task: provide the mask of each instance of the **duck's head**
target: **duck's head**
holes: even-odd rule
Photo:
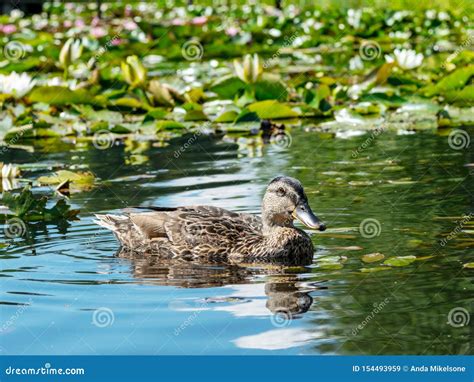
[[[269,184],[265,193],[262,204],[262,216],[265,228],[269,228],[277,226],[292,227],[295,218],[309,228],[323,231],[327,228],[312,211],[308,203],[308,200],[302,185],[297,179],[284,176],[280,176],[273,179]]]

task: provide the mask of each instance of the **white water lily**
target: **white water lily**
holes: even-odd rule
[[[83,49],[82,45],[81,40],[77,39],[69,38],[66,42],[61,49],[59,57],[59,61],[62,67],[66,69],[70,64],[77,60],[81,56]]]
[[[258,54],[254,54],[253,57],[248,53],[244,58],[242,63],[234,59],[234,66],[236,74],[241,80],[247,83],[255,83],[259,78],[263,70]]]
[[[413,69],[421,65],[424,57],[422,53],[416,53],[416,51],[408,49],[394,49],[394,55],[385,55],[385,58],[388,63],[392,63],[395,62],[400,68],[410,70],[408,69]]]
[[[357,29],[361,26],[360,25],[362,14],[362,10],[359,10],[349,9],[348,12],[347,20],[348,24]]]
[[[0,176],[2,178],[16,178],[20,173],[20,171],[18,167],[14,165],[10,164],[4,164],[0,162],[0,169],[1,167]]]
[[[361,70],[364,68],[364,64],[360,56],[355,56],[349,60],[349,69],[352,71]]]
[[[21,98],[28,93],[29,93],[36,83],[27,73],[18,74],[15,72],[13,72],[8,75],[0,75],[0,93],[13,95],[16,98]]]

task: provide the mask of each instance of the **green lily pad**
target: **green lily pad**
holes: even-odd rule
[[[377,272],[390,270],[390,267],[385,267],[379,266],[381,267],[363,268],[362,268],[359,270],[363,273],[373,273]]]
[[[165,130],[184,129],[185,127],[182,123],[174,121],[162,120],[164,121],[159,121],[156,123],[156,127],[157,131]]]
[[[262,119],[277,119],[297,117],[299,114],[295,111],[289,106],[285,104],[272,100],[268,100],[266,101],[262,101],[251,104],[248,106],[248,110],[255,113]]]
[[[253,85],[255,92],[255,98],[260,101],[267,100],[276,100],[283,101],[287,100],[288,96],[288,92],[287,88],[283,82],[278,79],[273,79],[269,78],[267,79],[263,79],[257,82]]]
[[[143,120],[144,123],[149,121],[158,120],[165,118],[168,113],[167,111],[161,108],[155,108],[151,110],[150,110],[145,116]]]
[[[82,188],[90,188],[94,182],[95,177],[92,173],[88,172],[74,172],[67,170],[59,170],[52,176],[43,176],[38,178],[38,182],[42,184],[61,184],[68,181]]]
[[[57,86],[45,86],[43,87],[38,87],[34,89],[29,93],[28,98],[31,103],[40,102],[55,105],[91,104],[97,104],[96,98],[84,89],[72,90],[68,88]]]
[[[139,100],[135,98],[129,97],[124,97],[116,99],[110,100],[109,99],[109,104],[110,104],[117,107],[122,107],[135,109],[139,109],[144,108],[144,107],[143,103]]]
[[[434,95],[439,95],[451,90],[460,89],[463,87],[474,74],[474,65],[468,65],[468,66],[460,68],[449,74],[439,81],[437,84],[425,87],[421,91],[423,95],[430,97]]]
[[[93,121],[105,121],[114,124],[123,122],[123,117],[121,113],[105,109],[99,110],[95,110],[89,105],[75,105],[74,108],[81,113],[82,116],[88,120]]]
[[[222,123],[231,122],[235,121],[239,115],[239,114],[237,111],[233,110],[228,110],[223,113],[216,118],[215,121],[216,122]]]
[[[249,122],[256,122],[260,121],[260,119],[257,113],[253,112],[251,112],[247,109],[243,109],[237,117],[234,122],[236,123]]]
[[[235,97],[237,93],[244,89],[247,85],[242,80],[235,76],[227,76],[215,82],[210,88],[211,91],[217,94],[220,98],[225,99],[231,99]]]
[[[185,121],[199,121],[208,120],[208,118],[205,113],[201,110],[188,110],[184,118]]]
[[[366,263],[371,263],[375,262],[380,261],[386,257],[383,254],[379,253],[370,253],[372,254],[367,254],[363,256],[362,257],[362,261]]]
[[[395,267],[402,267],[408,265],[417,260],[416,256],[409,255],[411,256],[403,256],[393,257],[388,259],[384,261],[384,264],[387,265]]]

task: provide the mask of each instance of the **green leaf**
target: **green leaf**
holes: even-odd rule
[[[52,208],[47,208],[46,204],[49,199],[45,196],[35,197],[28,186],[24,188],[20,194],[14,194],[10,192],[4,192],[3,194],[2,203],[16,216],[26,221],[51,221],[64,219],[69,220],[75,220],[80,210],[72,210],[68,204],[63,200],[59,200]]]
[[[37,179],[39,183],[48,185],[55,184],[62,184],[68,181],[72,183],[80,189],[87,189],[91,188],[94,182],[95,176],[90,172],[74,172],[66,170],[59,170],[52,176],[43,176]]]
[[[27,97],[31,103],[40,102],[55,105],[91,104],[96,104],[98,103],[94,96],[89,93],[84,89],[79,89],[73,91],[67,88],[58,86],[45,86],[43,87],[38,87],[32,90]]]
[[[372,254],[367,254],[363,256],[362,257],[362,261],[366,263],[371,263],[379,261],[383,259],[384,259],[385,256],[383,254],[379,253],[370,253]]]
[[[428,97],[436,95],[441,95],[446,92],[451,90],[460,89],[465,85],[474,74],[474,64],[461,68],[460,68],[449,74],[442,79],[435,85],[428,86],[422,89],[421,88],[421,93]]]
[[[260,101],[263,100],[275,100],[284,101],[288,99],[288,92],[287,88],[283,82],[278,79],[262,79],[253,85],[255,92],[255,98]]]
[[[262,119],[277,119],[297,117],[298,113],[291,109],[288,105],[280,103],[272,100],[263,101],[254,103],[249,105],[248,108],[249,111],[254,112]]]
[[[182,123],[174,121],[162,120],[164,121],[159,121],[156,123],[156,127],[157,131],[165,130],[184,129],[185,127]]]
[[[151,110],[144,116],[143,123],[155,120],[160,120],[164,118],[165,118],[168,113],[167,111],[161,108],[155,108]]]
[[[384,267],[380,266],[378,267],[366,268],[362,268],[359,270],[363,273],[374,273],[376,272],[390,270],[390,267]]]
[[[474,269],[474,262],[469,262],[471,263],[465,263],[463,266],[463,268],[472,269]]]
[[[84,118],[91,121],[106,121],[113,124],[121,123],[123,121],[123,117],[121,113],[115,111],[111,111],[106,109],[99,110],[95,110],[89,105],[75,105],[74,108],[81,113]]]
[[[230,110],[226,111],[220,115],[215,119],[215,122],[223,123],[227,122],[231,122],[235,121],[239,114],[237,111],[233,110]]]
[[[208,118],[205,113],[201,110],[188,110],[184,118],[185,121],[197,121],[208,120]]]
[[[415,261],[416,261],[416,256],[415,256],[409,255],[411,256],[402,256],[394,257],[387,259],[383,264],[395,267],[401,267],[406,266],[410,264]]]
[[[247,109],[243,109],[237,117],[234,122],[236,123],[247,122],[256,122],[260,121],[260,119],[257,113],[253,112],[251,112]]]
[[[221,98],[226,99],[232,99],[247,86],[242,80],[235,76],[227,76],[217,81],[211,85],[210,90],[215,93]]]
[[[471,106],[474,102],[474,85],[468,85],[463,88],[459,90],[451,90],[447,91],[443,94],[445,99],[449,103],[454,104],[458,104],[464,106]]]
[[[108,100],[109,104],[114,106],[127,108],[138,109],[146,109],[141,101],[136,98],[130,97],[123,97],[118,99]]]

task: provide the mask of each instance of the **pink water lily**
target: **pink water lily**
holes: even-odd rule
[[[235,27],[230,27],[226,29],[225,32],[228,36],[234,37],[235,36],[239,33],[239,29]]]
[[[107,35],[107,31],[102,27],[95,27],[91,29],[91,35],[96,38],[100,38],[105,36]]]
[[[8,24],[1,27],[1,31],[5,34],[11,34],[16,32],[17,31],[17,27],[13,24]]]
[[[137,29],[138,27],[138,26],[135,22],[131,20],[128,20],[124,22],[123,27],[127,30],[132,31]]]
[[[172,25],[179,26],[185,25],[185,21],[181,19],[173,19],[171,22]]]
[[[200,16],[192,19],[191,23],[194,25],[202,25],[206,24],[208,20],[206,16]]]

